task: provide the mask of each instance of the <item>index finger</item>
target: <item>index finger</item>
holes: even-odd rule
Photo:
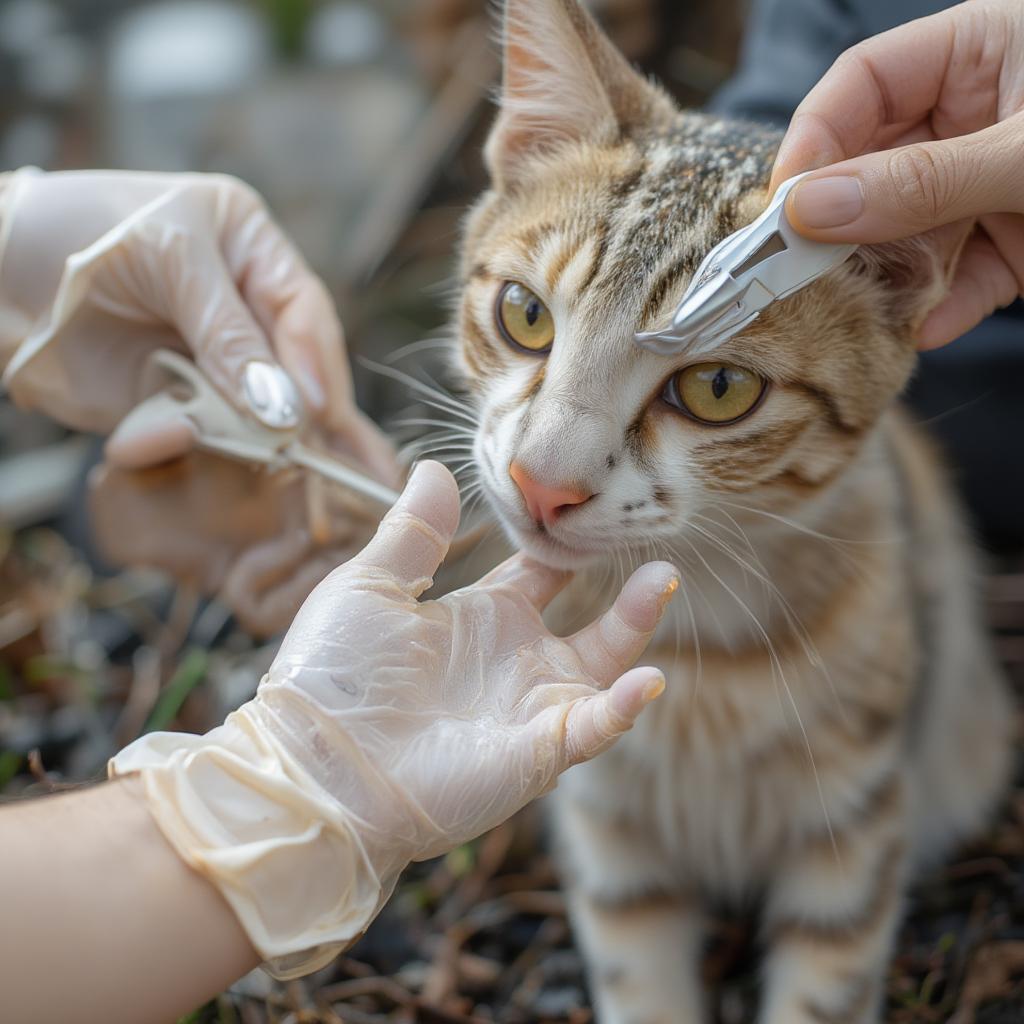
[[[446,554],[459,522],[459,492],[452,474],[440,463],[427,461],[418,464],[398,501],[385,516],[372,540],[348,565],[355,567],[373,568],[389,574],[400,587],[412,596],[417,597],[431,585],[433,576]]]
[[[781,182],[801,172],[814,169],[858,155],[872,147],[872,140],[889,126],[915,122],[934,109],[957,75],[952,66],[954,54],[966,43],[956,38],[960,31],[971,31],[972,14],[959,7],[955,13],[943,12],[908,23],[865,41],[843,53],[797,108],[777,156],[770,186],[772,193]]]
[[[309,405],[333,428],[345,427],[344,418],[354,404],[351,374],[345,355],[344,335],[334,304],[325,285],[309,266],[299,251],[273,218],[261,196],[239,181],[227,189],[224,200],[225,214],[224,256],[239,290],[262,329],[271,340],[277,357],[298,383]]]

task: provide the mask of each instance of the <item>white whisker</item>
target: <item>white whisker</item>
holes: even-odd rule
[[[386,357],[388,365],[409,355],[432,349],[447,348],[452,348],[454,343],[450,337],[437,337],[418,340],[396,349]]]

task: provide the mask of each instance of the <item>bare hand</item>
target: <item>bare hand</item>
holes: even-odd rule
[[[922,324],[919,337],[921,348],[937,347],[951,341],[1024,292],[1024,9],[1019,0],[974,0],[867,40],[843,54],[797,109],[774,166],[772,189],[789,177],[812,168],[822,168],[795,188],[787,203],[788,216],[801,233],[820,240],[877,243],[918,234],[941,225],[962,223],[968,237],[956,266],[949,294]]]

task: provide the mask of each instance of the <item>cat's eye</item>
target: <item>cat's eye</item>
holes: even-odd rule
[[[551,313],[536,295],[523,285],[516,282],[507,282],[501,290],[496,303],[495,315],[498,327],[505,340],[514,346],[536,354],[546,353],[550,348],[554,338],[555,328]]]
[[[694,419],[704,423],[719,425],[735,422],[750,413],[758,404],[765,390],[765,380],[749,371],[727,363],[704,363],[688,367],[675,374],[666,385],[662,398]]]

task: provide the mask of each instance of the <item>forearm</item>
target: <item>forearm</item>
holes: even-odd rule
[[[213,886],[185,865],[164,839],[150,817],[136,779],[126,779],[65,795],[0,809],[0,906],[4,907],[0,943],[0,989],[4,1019],[45,1023],[71,1020],[107,1024],[162,1024],[192,1010],[260,962],[230,909]]]

